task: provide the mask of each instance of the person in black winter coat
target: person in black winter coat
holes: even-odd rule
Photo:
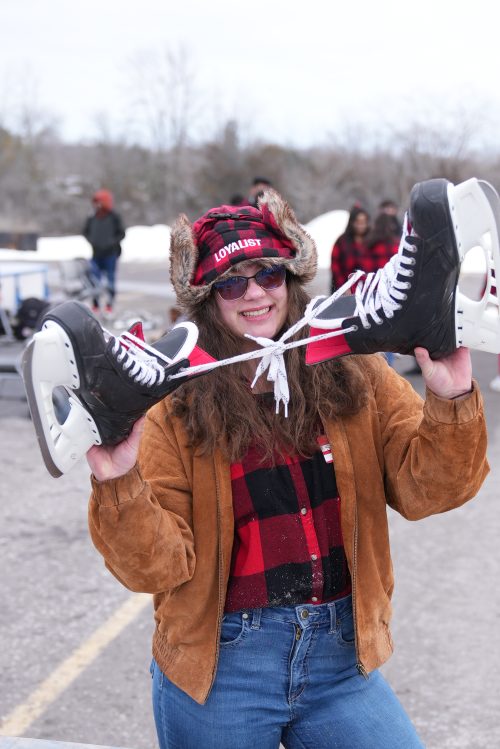
[[[106,278],[107,301],[105,311],[111,314],[115,297],[115,281],[117,262],[121,254],[121,240],[126,236],[121,217],[113,208],[113,196],[108,190],[100,189],[91,197],[94,208],[94,214],[87,219],[82,233],[92,247],[91,269],[93,274],[99,282],[103,274]],[[99,300],[96,296],[93,301],[93,312],[99,311]]]

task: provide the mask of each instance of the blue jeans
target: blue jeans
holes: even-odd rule
[[[116,268],[118,257],[114,254],[108,256],[96,258],[92,258],[91,263],[91,271],[95,278],[100,282],[103,274],[106,278],[106,288],[108,299],[108,304],[112,306],[115,295],[115,282]],[[98,298],[94,298],[94,305],[99,307],[99,302]]]
[[[153,679],[153,707],[160,749],[278,749],[280,742],[288,749],[422,749],[423,745],[394,693],[378,671],[371,672],[368,678],[359,674],[356,665],[351,596],[335,602],[316,606],[306,604],[293,607],[266,608],[226,614],[222,626],[220,652],[216,678],[207,702],[201,706],[171,683],[153,660],[151,668]]]

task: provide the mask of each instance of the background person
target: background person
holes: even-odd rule
[[[398,250],[401,234],[396,237],[394,233],[395,225],[393,216],[383,212],[376,217],[373,227],[366,236],[367,258],[364,262],[366,266],[371,268],[370,272],[375,272],[383,267]],[[394,358],[394,354],[387,351],[384,355],[388,363],[392,365]]]
[[[257,206],[258,200],[264,193],[264,191],[273,187],[272,182],[268,178],[261,176],[257,176],[253,178],[253,180],[247,198],[246,204],[253,206]]]
[[[480,394],[472,381],[469,351],[462,348],[442,360],[431,362],[425,349],[416,350],[428,390],[426,402],[379,356],[349,356],[307,367],[302,346],[285,352],[290,392],[290,419],[277,411],[265,377],[250,386],[259,359],[238,363],[189,380],[150,411],[125,442],[113,448],[93,447],[88,453],[93,488],[89,510],[90,535],[112,573],[130,589],[154,594],[156,629],[153,640],[153,703],[160,749],[233,749],[314,747],[318,749],[413,749],[422,746],[408,717],[378,668],[393,652],[389,628],[393,582],[386,511],[387,504],[413,520],[457,507],[476,494],[487,472],[485,423]],[[316,247],[277,193],[268,191],[257,208],[215,207],[193,225],[182,215],[171,231],[171,276],[179,307],[199,326],[199,344],[218,360],[259,346],[247,334],[274,339],[301,318],[309,298],[304,287],[316,274]]]
[[[102,188],[93,194],[92,201],[94,212],[87,220],[83,229],[83,235],[92,246],[91,269],[96,279],[100,282],[103,275],[106,280],[106,289],[107,299],[105,309],[106,313],[112,313],[116,293],[115,286],[116,271],[118,259],[121,254],[121,240],[126,236],[121,217],[113,208],[114,199],[111,192]],[[99,312],[99,300],[96,296],[93,300],[93,312]]]
[[[367,211],[359,206],[354,206],[350,212],[346,230],[337,240],[332,248],[331,261],[331,289],[332,293],[346,282],[353,271],[360,270],[370,272],[371,266],[366,244],[366,237],[370,228],[370,217]]]
[[[398,217],[399,208],[395,201],[391,199],[385,199],[380,202],[378,209],[379,215],[382,214],[391,217],[392,231],[394,238],[399,242],[402,231],[402,225]]]

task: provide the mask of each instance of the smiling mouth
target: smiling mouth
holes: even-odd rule
[[[267,305],[267,307],[257,310],[249,311],[240,313],[245,317],[249,317],[254,318],[262,316],[266,314],[270,311],[271,307]]]

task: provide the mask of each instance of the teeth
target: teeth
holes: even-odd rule
[[[242,312],[243,316],[248,317],[254,317],[261,316],[268,313],[270,309],[270,307],[266,307],[266,308],[260,310],[254,311]]]

